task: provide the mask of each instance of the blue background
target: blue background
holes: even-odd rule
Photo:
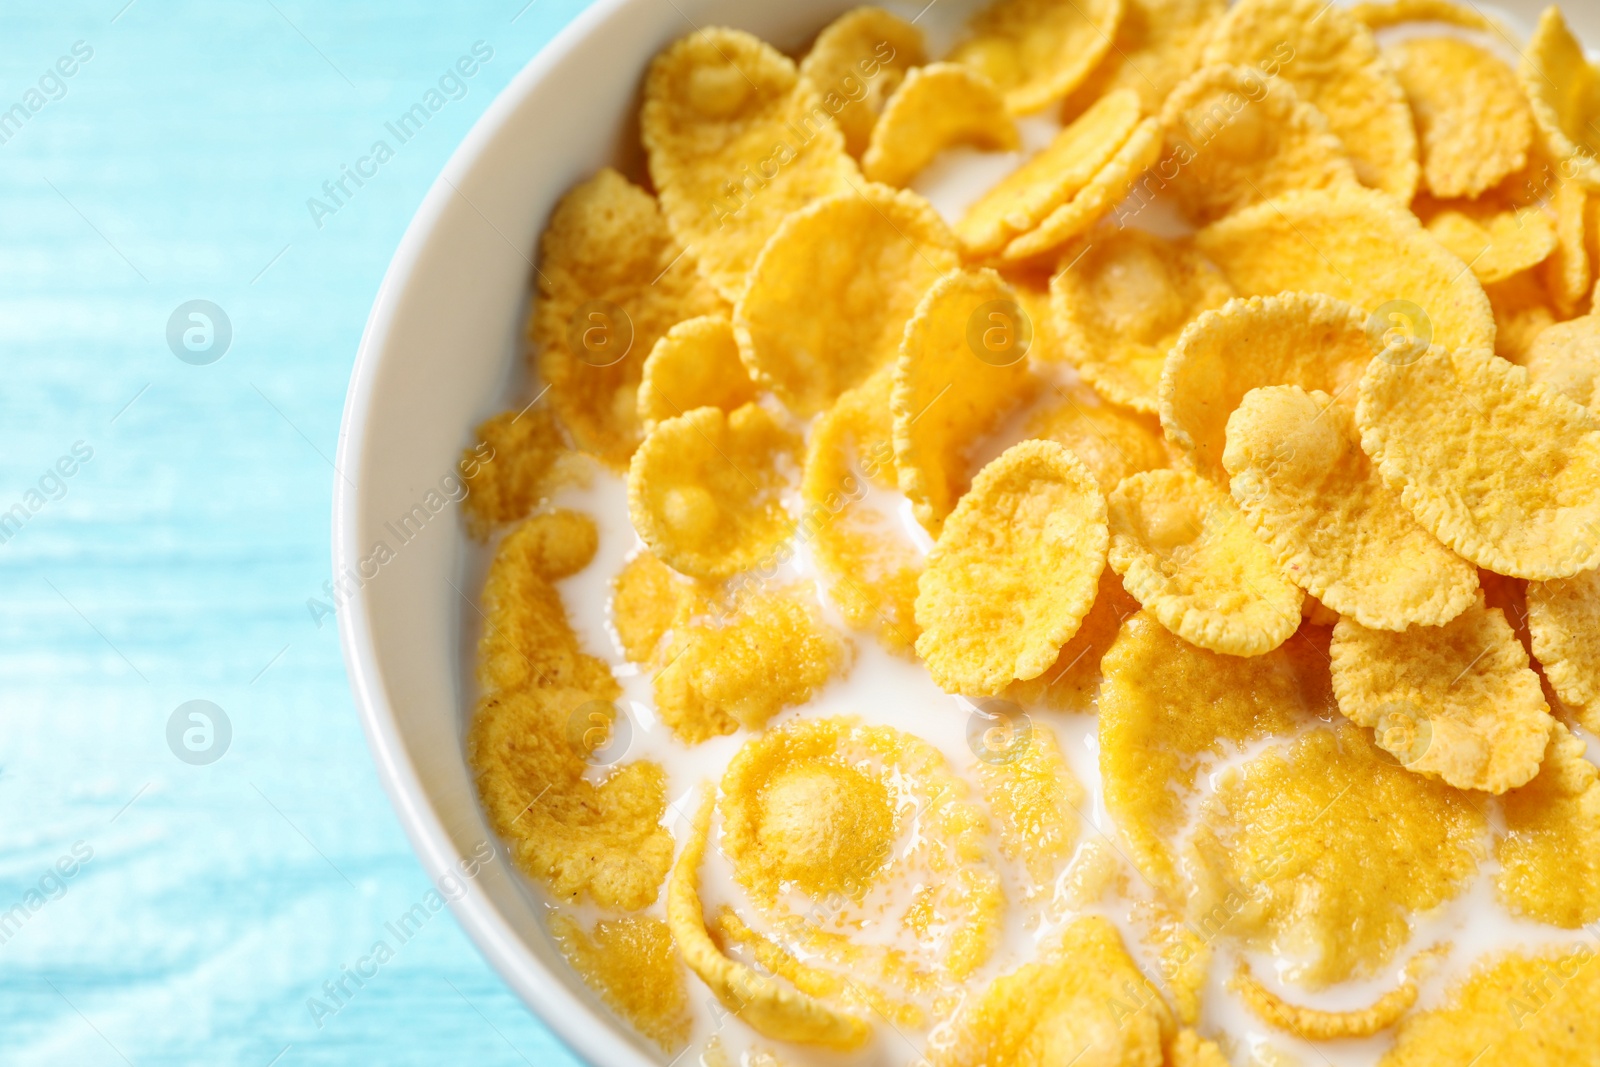
[[[375,778],[348,690],[333,618],[317,623],[307,605],[330,575],[331,464],[349,371],[371,301],[406,224],[455,145],[503,86],[582,6],[583,0],[398,0],[364,4],[267,0],[8,3],[0,17],[0,112],[17,103],[80,40],[94,55],[0,149],[0,512],[12,508],[80,441],[94,456],[68,479],[43,479],[52,494],[0,550],[0,911],[15,918],[0,934],[0,1064],[570,1064],[571,1057],[492,973],[446,911],[437,915],[319,1029],[306,1004],[430,889]],[[192,298],[215,301],[231,321],[233,340],[222,360],[200,367],[176,359],[165,338],[173,309]],[[233,728],[226,754],[206,767],[180,762],[166,740],[173,709],[195,698],[219,704]],[[383,131],[480,39],[495,55],[414,139],[400,146]],[[396,154],[318,228],[305,202],[382,137]],[[93,856],[68,879],[46,876],[77,842]]]

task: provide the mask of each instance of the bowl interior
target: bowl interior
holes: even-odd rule
[[[433,187],[402,242],[372,310],[347,399],[335,492],[334,559],[338,583],[349,598],[339,611],[347,664],[379,772],[427,871],[439,879],[494,839],[479,807],[462,752],[468,693],[462,673],[464,625],[475,612],[478,576],[468,574],[469,544],[454,508],[431,506],[448,492],[461,449],[471,442],[473,426],[523,394],[522,333],[537,238],[557,197],[603,164],[636,161],[634,113],[645,66],[661,46],[703,25],[734,25],[794,51],[835,15],[853,6],[848,0],[796,0],[760,5],[727,0],[598,0],[524,69],[477,124]],[[554,952],[540,926],[539,906],[502,855],[470,878],[452,904],[462,925],[515,990],[581,1055],[593,1062],[641,1065],[659,1060],[656,1051],[616,1024]],[[1587,41],[1600,42],[1600,11],[1571,2],[1567,17]],[[1542,3],[1524,0],[1500,6],[1519,28],[1532,27]],[[956,11],[974,6],[966,0],[938,0]],[[909,18],[923,5],[888,5]]]

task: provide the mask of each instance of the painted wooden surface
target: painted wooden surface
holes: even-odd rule
[[[0,20],[0,524],[0,696],[0,1064],[564,1064],[572,1059],[488,968],[446,911],[433,916],[340,1005],[324,991],[430,889],[375,779],[347,687],[334,623],[307,610],[330,573],[331,459],[353,354],[381,276],[406,224],[450,152],[496,94],[584,0],[397,0],[313,4],[305,0],[78,0],[5,4]],[[222,758],[202,766],[179,760],[167,737],[173,711],[189,700],[209,700],[226,714],[232,737]],[[180,361],[166,337],[174,309],[197,298],[222,308],[233,336],[220,360]],[[444,83],[444,105],[403,145],[385,129],[477,46],[493,53],[470,77]],[[323,186],[363,160],[370,177],[333,202]],[[393,157],[370,159],[382,139]]]

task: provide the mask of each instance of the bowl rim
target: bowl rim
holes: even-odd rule
[[[369,312],[350,375],[336,449],[331,532],[333,569],[336,575],[361,559],[357,541],[362,494],[338,472],[360,470],[366,457],[367,423],[380,365],[390,340],[397,304],[434,237],[457,187],[501,134],[524,99],[583,41],[621,14],[636,0],[593,0],[542,46],[495,97],[448,158],[408,225],[388,265]],[[423,868],[433,878],[465,859],[447,831],[410,758],[387,693],[365,597],[356,596],[337,616],[343,657],[361,724],[380,782]],[[645,1067],[652,1062],[611,1020],[579,997],[547,964],[523,946],[520,937],[472,879],[466,879],[464,892],[447,900],[457,922],[487,961],[525,1004],[568,1049],[586,1062]]]

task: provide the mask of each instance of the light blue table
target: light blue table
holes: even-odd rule
[[[0,686],[0,1065],[565,1064],[572,1058],[489,970],[446,912],[434,917],[338,1010],[315,1021],[307,1002],[356,961],[428,888],[374,775],[347,688],[334,620],[317,625],[307,605],[328,577],[331,463],[349,370],[369,306],[404,227],[449,153],[495,95],[585,0],[394,0],[362,4],[272,0],[57,0],[4,5],[0,26]],[[231,323],[232,342],[221,360],[200,366],[176,359],[165,336],[172,311],[191,298],[215,302]],[[177,706],[198,698],[222,707],[233,734],[219,761],[191,766],[168,746],[167,723]],[[403,146],[384,130],[480,40],[494,56]],[[330,214],[307,208],[382,138],[395,153]]]

